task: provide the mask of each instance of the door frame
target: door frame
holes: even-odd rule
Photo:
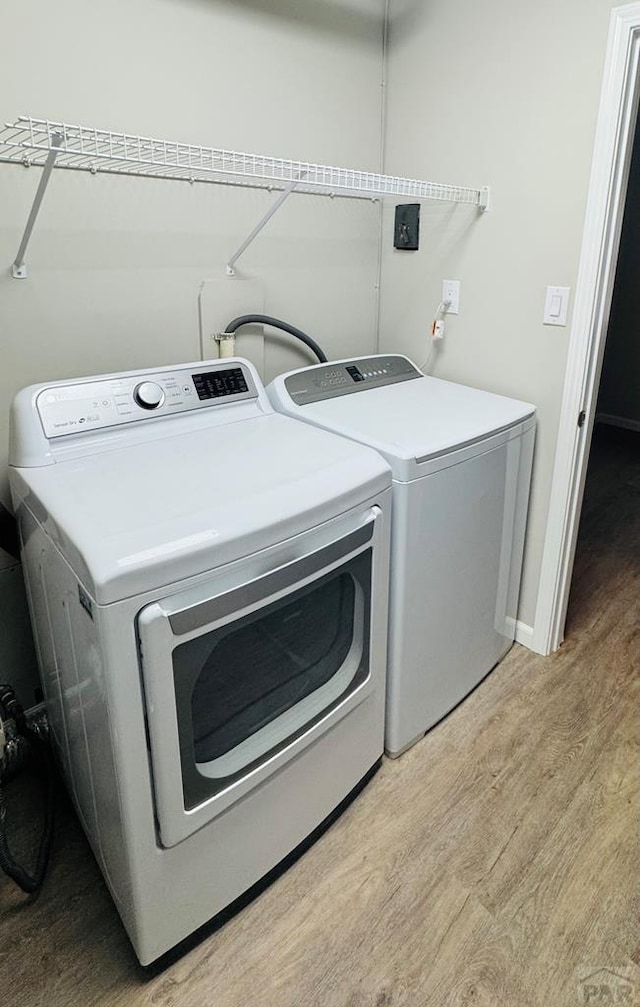
[[[532,649],[542,654],[549,654],[560,646],[563,638],[581,509],[618,254],[638,105],[640,44],[640,1],[612,9],[595,139],[562,402],[546,532],[542,558]],[[585,416],[581,427],[578,422],[582,412]]]

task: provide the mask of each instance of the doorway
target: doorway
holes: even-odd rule
[[[563,639],[590,448],[596,413],[597,398],[615,277],[638,107],[640,48],[640,3],[632,3],[612,11],[579,267],[546,535],[544,544],[532,648],[543,655],[557,649]]]
[[[623,223],[608,327],[596,409],[596,425],[605,424],[640,434],[640,172],[640,126],[636,126],[627,188]]]
[[[591,442],[567,616],[567,631],[570,635],[573,615],[579,610],[584,624],[585,610],[593,609],[591,616],[595,622],[603,594],[621,596],[632,591],[640,557],[640,330],[638,323],[640,316],[640,128],[636,125],[626,196],[623,223],[596,407],[595,423]]]

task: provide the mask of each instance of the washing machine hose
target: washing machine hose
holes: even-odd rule
[[[55,785],[52,758],[42,731],[31,728],[11,686],[3,684],[0,688],[0,724],[2,728],[3,742],[0,752],[0,869],[26,893],[31,894],[37,891],[43,883],[49,858],[53,834]],[[31,770],[43,778],[45,789],[45,804],[44,825],[36,862],[35,871],[31,874],[13,859],[5,831],[7,814],[4,791],[4,783],[23,769]],[[13,729],[9,738],[6,733],[10,724]]]
[[[284,321],[268,315],[260,314],[246,314],[235,318],[226,326],[225,332],[231,334],[244,325],[253,324],[263,324],[278,328],[300,340],[312,350],[321,363],[326,363],[328,359],[321,347],[308,335],[298,328]]]

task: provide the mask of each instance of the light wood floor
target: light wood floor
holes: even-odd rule
[[[640,957],[636,895],[640,861],[638,818],[638,673],[640,662],[640,437],[612,433],[601,438],[587,497],[565,645],[546,660],[517,646],[483,684],[437,728],[397,762],[388,761],[353,806],[297,864],[243,912],[158,977],[148,980],[141,973],[76,821],[67,808],[60,817],[50,875],[38,900],[28,906],[6,879],[0,880],[0,1003],[13,1007],[139,1007],[423,1007],[566,1007],[588,1002],[579,981],[602,967],[632,981],[640,1004]],[[599,981],[613,985],[618,982],[608,971]]]

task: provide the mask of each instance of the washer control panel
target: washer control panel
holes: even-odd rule
[[[333,398],[424,376],[406,357],[393,355],[380,355],[318,366],[298,371],[285,378],[285,387],[292,401],[298,405],[302,405]]]
[[[173,368],[147,374],[143,372],[112,377],[56,384],[41,389],[36,398],[36,405],[46,437],[52,438],[129,423],[161,416],[165,417],[193,410],[215,407],[221,404],[258,398],[258,392],[249,370],[239,360],[219,365],[205,363],[200,371],[191,365],[187,368]]]

